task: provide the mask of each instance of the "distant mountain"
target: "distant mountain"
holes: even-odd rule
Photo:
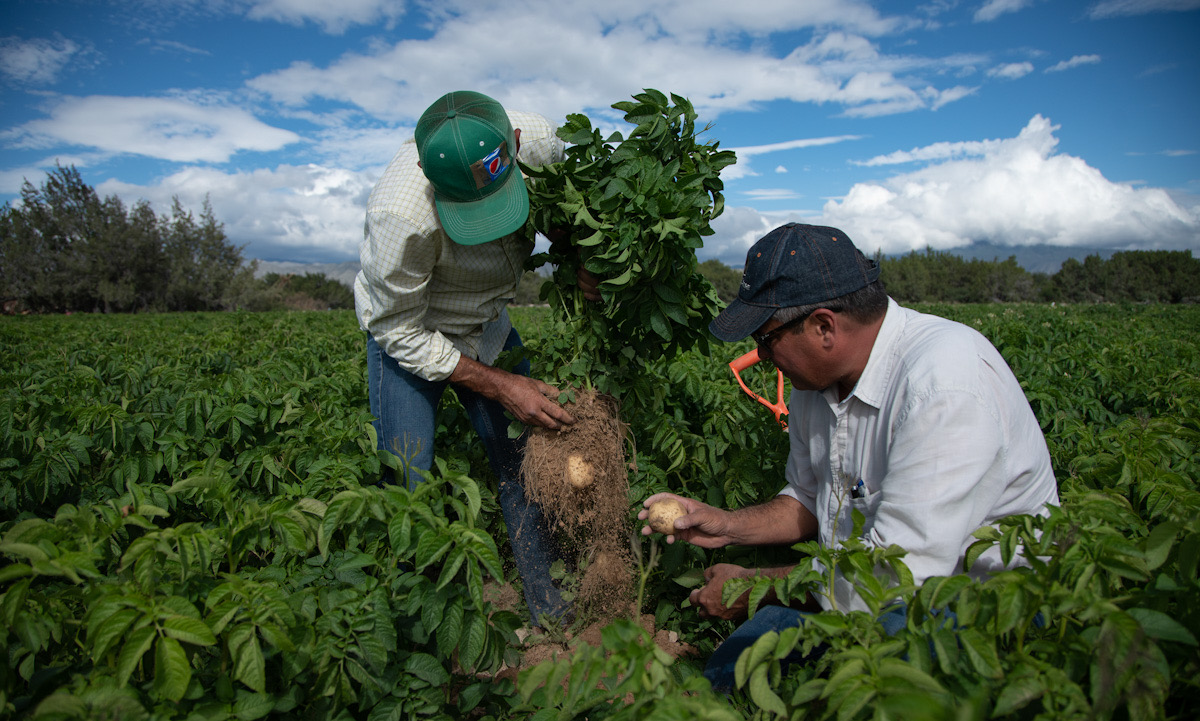
[[[1107,261],[1117,250],[1109,248],[1089,248],[1040,245],[1034,246],[1005,246],[986,243],[977,243],[970,246],[948,249],[947,253],[969,260],[975,259],[985,261],[997,260],[1002,261],[1012,256],[1019,266],[1032,273],[1044,273],[1050,276],[1057,272],[1068,258],[1074,258],[1081,261],[1089,255],[1097,255]]]
[[[282,275],[289,275],[322,274],[327,278],[339,281],[349,287],[353,287],[354,279],[361,268],[361,264],[357,261],[349,261],[341,263],[306,263],[282,261],[264,261],[260,260],[254,277],[259,278],[271,273]]]

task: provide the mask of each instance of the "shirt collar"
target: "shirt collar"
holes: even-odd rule
[[[898,342],[906,322],[906,317],[902,309],[890,296],[884,319],[874,342],[866,365],[855,387],[845,399],[855,398],[875,408],[881,407],[886,389],[895,370]]]

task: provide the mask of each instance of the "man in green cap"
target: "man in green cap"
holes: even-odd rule
[[[522,423],[555,429],[575,421],[556,401],[558,389],[530,377],[527,360],[510,373],[492,365],[501,352],[522,344],[505,310],[514,295],[533,245],[521,231],[529,214],[529,198],[517,161],[538,167],[563,160],[563,145],[550,121],[538,114],[506,111],[496,100],[477,92],[455,91],[438,98],[420,117],[412,140],[401,147],[374,188],[368,202],[360,271],[354,285],[357,317],[367,333],[369,400],[380,447],[407,460],[409,488],[421,481],[416,469],[428,470],[432,466],[437,406],[448,383],[453,385],[485,447],[499,484],[499,499],[532,619],[561,617],[567,609],[549,576],[549,568],[555,557],[540,509],[526,499],[519,472],[524,441],[508,439],[506,410]],[[580,278],[585,292],[595,297],[594,278]]]

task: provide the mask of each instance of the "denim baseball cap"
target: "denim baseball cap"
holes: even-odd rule
[[[862,288],[879,278],[879,264],[865,258],[844,233],[836,228],[792,223],[775,229],[756,242],[748,252],[738,295],[709,325],[710,330],[720,341],[731,342],[745,338],[761,327],[781,308],[824,303]]]
[[[505,110],[497,101],[480,93],[469,91],[454,91],[438,99],[420,116],[414,135],[423,172],[434,188],[434,200],[442,227],[453,241],[468,246],[490,241],[512,233],[524,224],[529,214],[529,200],[524,180],[515,163],[516,138]]]

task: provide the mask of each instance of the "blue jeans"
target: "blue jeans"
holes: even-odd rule
[[[525,438],[509,439],[507,432],[510,422],[501,403],[464,388],[455,388],[478,436],[483,442],[490,466],[498,480],[498,498],[519,574],[523,583],[526,602],[535,624],[543,614],[555,619],[562,618],[570,605],[563,601],[549,574],[550,565],[559,558],[540,508],[527,499],[519,477]],[[408,489],[413,489],[423,478],[412,469],[430,470],[433,459],[437,408],[448,381],[427,381],[405,370],[382,350],[373,337],[367,333],[368,374],[370,408],[380,447],[408,460],[410,469],[407,480]],[[514,327],[503,350],[519,347],[522,341]],[[523,361],[513,372],[528,376],[530,363]]]
[[[770,631],[779,632],[787,628],[799,626],[811,613],[781,606],[768,606],[758,609],[753,617],[741,625],[716,649],[706,665],[703,674],[710,682],[714,690],[721,692],[731,692],[735,685],[735,669],[738,658],[743,651],[753,645],[761,636]],[[886,634],[894,635],[906,625],[906,607],[898,604],[882,614],[878,619]],[[823,651],[819,648],[813,651],[808,658],[796,649],[780,662],[786,668],[788,664],[803,662],[819,656]]]

